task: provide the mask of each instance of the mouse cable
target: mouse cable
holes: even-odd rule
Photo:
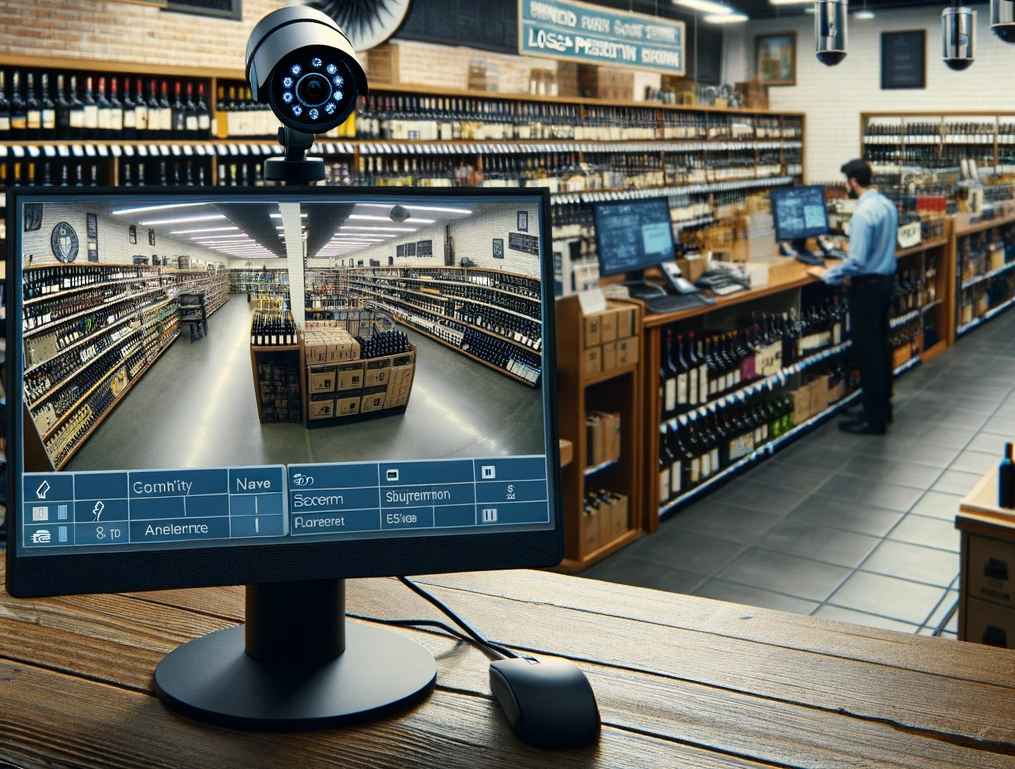
[[[466,633],[442,621],[427,619],[397,619],[381,618],[370,615],[365,615],[353,612],[346,612],[347,617],[391,626],[412,628],[429,627],[437,628],[452,636],[500,659],[505,659],[507,650],[493,644],[481,644]]]
[[[430,603],[447,616],[457,625],[465,631],[474,643],[498,654],[505,658],[518,658],[522,656],[504,647],[489,641],[473,628],[452,609],[438,598],[406,577],[402,576],[397,578],[405,586]]]

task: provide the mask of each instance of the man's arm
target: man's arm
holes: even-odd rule
[[[870,226],[865,215],[860,213],[853,216],[850,223],[849,255],[845,260],[829,269],[823,274],[822,279],[826,284],[842,284],[847,278],[864,273],[869,257],[871,235]]]

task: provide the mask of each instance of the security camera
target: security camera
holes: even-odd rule
[[[847,22],[848,0],[818,0],[815,4],[815,22],[816,56],[818,60],[827,66],[834,66],[846,58]]]
[[[973,64],[975,54],[976,12],[969,8],[954,5],[942,11],[942,29],[943,59],[945,64],[950,68],[957,71],[965,70]]]
[[[1009,44],[1015,44],[1015,0],[990,0],[990,27],[996,37]]]
[[[404,207],[400,205],[394,205],[389,212],[389,218],[396,223],[400,223],[406,221],[410,216],[410,212]]]
[[[356,59],[351,43],[336,22],[324,13],[307,6],[292,6],[273,11],[259,21],[249,36],[246,51],[246,74],[255,101],[267,104],[283,124],[296,131],[314,134],[324,133],[343,123],[354,110],[358,97],[367,91],[367,76]]]

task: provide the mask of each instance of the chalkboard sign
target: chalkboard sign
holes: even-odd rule
[[[405,244],[405,256],[410,257],[416,256],[416,242]]]
[[[501,238],[495,238],[492,240],[493,250],[492,257],[498,259],[504,259],[504,240]]]
[[[433,255],[432,246],[432,240],[418,241],[416,247],[416,255],[419,257],[430,257]]]
[[[98,262],[97,237],[98,232],[97,215],[93,213],[86,213],[87,252],[87,258],[89,262]]]
[[[406,249],[405,245],[398,245],[396,249],[396,256],[400,258],[406,256]]]
[[[539,256],[539,237],[517,233],[508,233],[508,247],[512,250],[519,251]]]
[[[883,32],[881,36],[881,86],[882,90],[901,89],[926,89],[926,30],[915,31]]]

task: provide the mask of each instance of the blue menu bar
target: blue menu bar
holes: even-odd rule
[[[21,539],[25,547],[36,550],[79,546],[130,545],[232,539],[328,536],[377,532],[413,532],[550,523],[545,457],[500,457],[489,459],[465,459],[116,472],[32,473],[24,475],[24,510]]]

